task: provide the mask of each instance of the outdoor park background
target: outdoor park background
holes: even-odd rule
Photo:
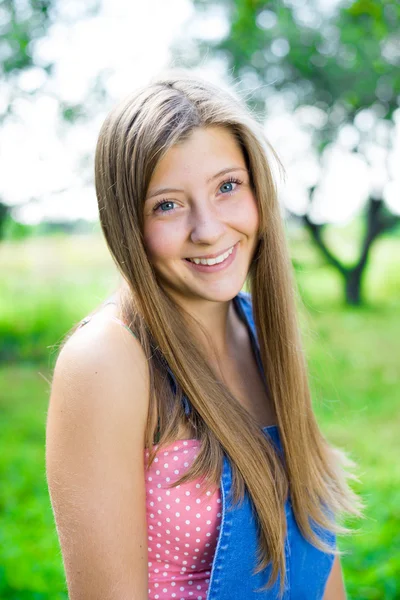
[[[2,138],[0,196],[0,482],[0,599],[5,600],[67,599],[62,563],[46,485],[44,459],[45,424],[51,377],[59,343],[68,330],[113,291],[119,279],[100,232],[93,182],[93,156],[97,132],[109,108],[121,97],[144,82],[166,64],[200,66],[211,78],[237,82],[257,116],[265,122],[265,133],[278,152],[287,171],[286,183],[280,182],[280,195],[299,292],[299,307],[315,408],[322,430],[333,443],[345,449],[358,464],[360,481],[353,484],[366,503],[365,519],[352,524],[359,532],[339,540],[348,599],[361,600],[394,600],[400,598],[399,338],[400,246],[400,5],[387,1],[288,0],[279,2],[155,0],[127,3],[118,0],[87,3],[24,0],[16,2],[4,0],[0,5],[0,63],[4,82],[0,96]]]

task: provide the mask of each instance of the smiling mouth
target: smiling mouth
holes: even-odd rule
[[[191,262],[195,264],[199,264],[211,266],[217,264],[224,262],[232,253],[236,245],[236,243],[226,251],[217,256],[210,258],[185,258],[186,261]]]

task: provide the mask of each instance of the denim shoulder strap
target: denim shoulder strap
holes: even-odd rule
[[[233,300],[240,316],[247,326],[249,331],[251,343],[258,367],[259,371],[260,372],[267,390],[267,394],[269,395],[269,388],[266,379],[264,370],[261,359],[260,348],[253,313],[252,300],[251,295],[247,292],[241,291]]]

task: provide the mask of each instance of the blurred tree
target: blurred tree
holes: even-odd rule
[[[53,62],[38,57],[36,51],[41,42],[48,34],[52,26],[58,22],[67,23],[72,26],[81,19],[96,15],[101,7],[101,0],[91,0],[83,4],[70,0],[67,7],[58,0],[0,0],[0,75],[4,83],[2,92],[8,96],[7,101],[0,109],[0,123],[13,114],[13,104],[16,98],[27,96],[34,96],[41,92],[52,73],[54,66]],[[67,120],[71,120],[80,112],[78,106],[62,106],[62,114]],[[23,77],[35,71],[35,79],[28,83]]]
[[[301,107],[312,107],[318,118],[307,124],[320,157],[324,151],[336,143],[340,130],[348,125],[355,139],[350,151],[360,155],[369,165],[372,146],[378,144],[388,154],[391,150],[394,132],[394,120],[399,113],[400,93],[400,4],[395,0],[356,0],[352,2],[330,4],[330,15],[322,11],[323,3],[310,0],[194,0],[199,21],[217,13],[226,26],[226,34],[217,41],[211,39],[206,27],[202,27],[197,37],[189,30],[190,39],[184,39],[174,47],[175,61],[188,67],[198,64],[209,57],[223,60],[227,69],[248,87],[254,87],[249,102],[256,112],[264,113],[266,100],[270,95],[278,92],[288,108],[293,111]],[[324,257],[343,276],[346,302],[355,305],[362,303],[362,279],[372,245],[378,236],[399,224],[399,217],[391,213],[383,199],[384,181],[372,189],[363,211],[365,230],[358,258],[353,265],[347,265],[330,250],[322,235],[326,225],[313,222],[311,215],[314,193],[319,186],[310,186],[308,207],[302,220]]]
[[[82,4],[74,0],[64,3],[59,0],[0,0],[0,74],[2,81],[2,101],[0,105],[0,126],[8,119],[17,118],[14,111],[15,104],[20,98],[33,97],[42,93],[48,80],[52,76],[54,63],[38,57],[37,47],[49,33],[54,23],[68,23],[71,27],[79,20],[98,14],[101,7],[101,0],[90,0]],[[89,98],[104,97],[104,92],[101,72],[94,80],[92,87],[80,105],[71,105],[63,102],[58,98],[60,118],[72,123],[86,115],[83,106],[90,105]],[[10,208],[4,204],[0,204],[0,240],[4,231],[4,223]],[[45,94],[51,95],[47,88]]]

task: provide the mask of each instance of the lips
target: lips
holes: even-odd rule
[[[186,257],[185,260],[192,260],[196,258],[201,259],[207,259],[214,258],[218,257],[222,255],[233,248],[237,243],[236,241],[236,243],[230,246],[229,246],[225,249],[215,253],[207,255],[188,257]]]
[[[214,262],[214,264],[202,264],[199,259],[198,263],[195,263],[194,260],[183,259],[188,267],[190,269],[196,272],[206,274],[210,274],[219,272],[229,268],[229,267],[234,261],[238,250],[239,242],[237,242],[232,248],[232,252],[228,252],[228,256],[223,261],[219,262]]]

